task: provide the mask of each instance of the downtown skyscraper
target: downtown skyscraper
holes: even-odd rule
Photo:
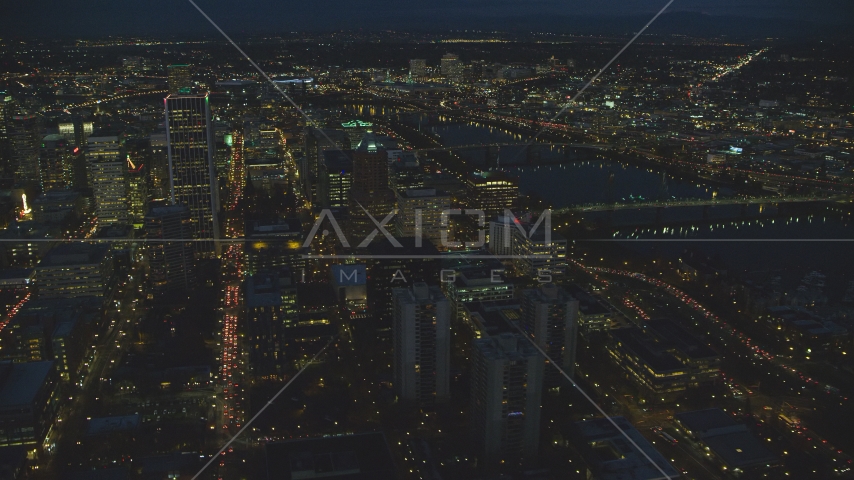
[[[128,207],[127,162],[118,136],[105,136],[101,137],[89,137],[87,154],[88,184],[91,186],[95,203],[98,227],[102,227],[110,224],[127,223],[129,218]]]
[[[541,285],[537,288],[523,290],[521,294],[522,314],[521,325],[539,347],[543,349],[551,360],[566,372],[570,377],[574,376],[578,331],[579,302],[561,287],[550,283]],[[561,375],[558,370],[550,366],[545,370],[544,383],[549,388],[558,387],[561,382]]]
[[[150,276],[152,284],[156,289],[178,290],[182,291],[191,289],[195,284],[195,269],[192,244],[186,241],[190,239],[190,213],[186,206],[161,204],[153,201],[144,220],[144,226],[147,239],[151,241],[148,247],[150,267]]]
[[[520,334],[504,333],[499,335],[474,340],[472,352],[471,409],[473,439],[486,464],[494,465],[500,460],[515,460],[535,456],[538,450],[541,401],[544,369],[544,357]]]
[[[8,136],[11,149],[11,162],[8,169],[14,176],[16,183],[36,185],[40,185],[39,153],[42,137],[41,133],[42,121],[39,115],[30,114],[26,115],[14,115],[9,119]]]
[[[215,183],[214,140],[209,100],[208,94],[176,95],[172,94],[164,100],[166,117],[170,194],[171,203],[185,205],[190,211],[191,233],[193,239],[197,240],[195,251],[197,257],[208,257],[218,254],[219,245],[218,216],[218,193]]]
[[[429,410],[437,403],[448,399],[449,392],[450,344],[450,306],[447,299],[438,287],[429,286],[425,283],[416,283],[410,288],[393,289],[393,357],[394,387],[401,399],[416,403],[423,409]]]

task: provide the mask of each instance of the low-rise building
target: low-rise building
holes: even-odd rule
[[[673,399],[686,389],[688,378],[688,368],[673,355],[661,348],[638,328],[630,327],[610,331],[611,341],[608,347],[609,354],[614,362],[622,369],[626,376],[640,388],[642,400],[655,402],[660,401],[669,401]]]
[[[612,417],[611,419],[599,418],[576,423],[569,434],[588,466],[587,480],[649,480],[665,478],[676,479],[680,478],[680,473],[624,417]],[[631,442],[627,441],[626,436],[630,438]]]
[[[36,277],[40,298],[48,299],[55,298],[74,298],[87,296],[102,297],[108,297],[114,285],[114,273],[113,256],[109,245],[84,243],[61,243],[46,254],[36,268]]]
[[[721,409],[713,408],[704,410],[680,413],[673,416],[676,423],[683,428],[685,434],[701,444],[706,452],[711,453],[715,462],[722,471],[738,475],[747,470],[767,468],[775,464],[780,460],[771,452],[748,430],[747,426],[735,420]]]
[[[0,363],[0,446],[15,445],[38,445],[44,441],[56,418],[58,403],[56,388],[57,384],[57,373],[53,361],[14,363],[8,362]]]

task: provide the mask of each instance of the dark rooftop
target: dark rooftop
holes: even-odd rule
[[[657,319],[647,321],[646,324],[652,333],[676,349],[688,356],[694,359],[715,357],[719,355],[715,351],[688,332],[684,327],[669,319]]]
[[[518,331],[508,320],[508,316],[516,316],[521,307],[518,300],[508,299],[485,302],[468,302],[463,304],[463,308],[470,313],[473,322],[482,335],[491,336],[495,336],[504,333],[517,333]]]
[[[40,267],[48,267],[68,265],[78,265],[99,263],[109,252],[111,246],[104,244],[76,243],[62,242],[51,250],[47,254],[38,265]]]
[[[730,468],[738,468],[742,469],[776,463],[778,459],[749,431],[745,425],[737,421],[721,409],[709,409],[676,414],[675,418],[696,437],[700,439]]]
[[[381,433],[368,433],[364,434],[348,435],[293,440],[266,444],[268,480],[289,480],[315,478],[321,478],[339,480],[367,480],[386,479],[391,480],[399,478],[385,436]]]
[[[684,368],[683,364],[671,354],[659,348],[656,348],[651,339],[647,338],[640,329],[632,327],[613,330],[609,333],[616,340],[621,343],[622,347],[631,351],[657,372],[668,372]]]
[[[415,237],[401,237],[396,240],[402,245],[399,248],[391,244],[389,240],[385,238],[373,241],[367,248],[368,252],[372,255],[422,255],[426,256],[437,255],[439,252],[432,243],[427,239],[422,239],[422,246],[415,247]]]
[[[54,366],[53,361],[41,361],[43,362],[7,363],[0,363],[0,408],[31,405]]]
[[[739,425],[732,417],[722,410],[717,408],[708,409],[675,414],[675,418],[689,430],[696,433],[708,431],[714,429],[727,428]]]
[[[742,469],[776,463],[778,459],[749,431],[742,431],[708,437],[703,440],[715,454],[719,456],[730,468],[738,468]]]
[[[605,418],[592,419],[574,424],[574,437],[595,478],[602,480],[649,480],[662,478],[661,469],[672,479],[680,478],[679,472],[623,417],[611,417],[617,427]],[[627,435],[642,451],[638,450],[626,437]],[[647,458],[652,459],[653,465]]]

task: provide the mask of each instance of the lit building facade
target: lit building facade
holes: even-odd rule
[[[249,349],[249,368],[253,377],[262,380],[274,380],[283,378],[288,368],[288,360],[285,354],[288,329],[296,326],[298,319],[297,290],[290,277],[290,270],[266,270],[247,277],[246,282],[246,294],[247,342]]]
[[[87,157],[89,184],[92,189],[95,202],[95,211],[99,227],[119,223],[127,223],[129,219],[128,187],[127,182],[127,163],[117,136],[105,136],[103,137],[89,137]]]
[[[445,232],[445,242],[451,241],[449,217],[445,216],[443,226],[443,213],[449,211],[451,207],[451,199],[448,194],[439,190],[422,188],[423,189],[405,189],[397,192],[397,207],[398,211],[395,220],[396,231],[398,236],[415,237],[416,241],[423,238],[429,239],[433,244],[442,248],[444,244],[441,232]]]
[[[42,139],[41,132],[41,116],[31,114],[29,115],[13,115],[9,121],[8,134],[11,150],[11,159],[10,166],[16,182],[28,184],[38,184],[41,180],[40,176],[39,151]]]
[[[324,208],[344,208],[348,207],[350,191],[352,184],[353,162],[349,151],[325,151],[323,164],[320,175],[320,185],[318,185],[318,204]]]
[[[174,94],[189,93],[192,86],[190,75],[190,69],[189,65],[183,64],[175,64],[167,66],[167,78],[169,93]]]
[[[129,214],[129,221],[136,227],[142,227],[144,218],[150,198],[148,184],[148,171],[145,164],[136,165],[128,158],[128,170],[127,174],[128,180]]]
[[[214,147],[209,100],[207,93],[198,95],[171,95],[165,99],[171,198],[172,202],[187,206],[190,210],[193,239],[200,240],[195,242],[197,257],[209,257],[219,253],[218,193],[215,180],[213,152]]]
[[[425,59],[411,59],[409,62],[409,74],[411,78],[418,80],[423,79],[427,77],[427,65]]]
[[[39,154],[40,170],[40,180],[42,192],[67,189],[72,187],[74,183],[74,169],[75,159],[81,154],[79,148],[75,147],[61,135],[47,135],[42,141]]]
[[[194,251],[191,241],[190,209],[183,205],[152,205],[149,211],[143,220],[146,238],[153,241],[148,244],[148,249],[151,281],[155,288],[186,290],[191,289],[196,283],[194,264]]]
[[[514,179],[501,172],[477,172],[467,176],[466,183],[468,199],[466,204],[471,208],[483,210],[488,218],[493,218],[504,213],[504,209],[511,209],[519,196],[518,182]]]
[[[102,244],[70,243],[60,243],[45,255],[36,268],[36,280],[39,286],[39,298],[45,299],[58,298],[74,298],[90,296],[95,297],[107,297],[111,291],[115,282],[113,254],[109,246]]]

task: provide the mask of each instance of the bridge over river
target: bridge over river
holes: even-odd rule
[[[584,148],[602,150],[610,149],[612,146],[608,144],[590,144],[568,143],[544,143],[536,142],[530,145],[526,143],[503,143],[481,144],[475,144],[452,146],[441,146],[416,149],[412,151],[419,152],[448,151],[467,149],[473,149],[484,148],[482,149],[509,147],[549,147],[553,146],[558,147]]]
[[[794,196],[784,197],[775,196],[771,197],[732,197],[708,199],[688,199],[654,200],[641,202],[580,205],[553,209],[552,213],[559,214],[573,212],[593,212],[653,208],[671,208],[701,206],[706,207],[732,205],[749,205],[758,204],[771,205],[793,203],[828,202],[846,200],[846,196],[825,197],[807,196]]]

